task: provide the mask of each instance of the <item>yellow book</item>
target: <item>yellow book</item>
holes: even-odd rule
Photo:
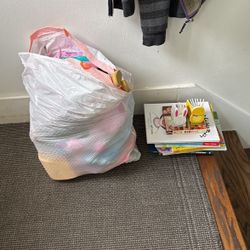
[[[204,147],[182,147],[176,146],[178,147],[161,148],[157,148],[158,152],[163,155],[172,155],[176,154],[189,153],[193,152],[200,151],[204,150]]]

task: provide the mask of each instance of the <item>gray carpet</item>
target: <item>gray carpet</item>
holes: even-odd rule
[[[208,200],[196,157],[192,156],[161,157],[147,152],[145,141],[144,121],[142,117],[136,117],[135,126],[138,133],[138,146],[142,154],[141,161],[121,166],[105,174],[84,176],[70,181],[58,182],[50,180],[37,158],[36,151],[28,136],[28,124],[8,125],[0,125],[0,186],[1,190],[0,197],[0,249],[82,249],[86,250],[111,249],[137,250],[142,249],[191,249],[212,250],[221,249],[221,243]]]

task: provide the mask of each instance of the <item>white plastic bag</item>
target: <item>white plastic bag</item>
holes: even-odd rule
[[[62,29],[47,28],[39,30],[40,34],[32,38],[31,51],[37,53],[18,53],[25,68],[22,76],[23,82],[30,97],[30,136],[37,149],[39,158],[50,177],[57,180],[70,179],[84,174],[103,173],[123,163],[134,161],[140,159],[140,154],[135,145],[136,134],[133,128],[133,118],[134,102],[132,94],[117,88],[109,82],[107,73],[105,77],[99,74],[99,67],[104,66],[115,69],[114,65],[98,51],[88,46],[88,58],[93,56],[90,62],[96,65],[97,60],[98,67],[93,67],[97,74],[81,68],[69,61],[58,58],[56,55],[48,56],[41,50],[58,47],[60,49],[66,48]],[[130,74],[123,74],[124,78]]]

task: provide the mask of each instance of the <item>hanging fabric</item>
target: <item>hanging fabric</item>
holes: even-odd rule
[[[138,0],[139,2],[140,15],[142,32],[143,32],[143,45],[150,46],[164,44],[166,35],[166,31],[168,24],[168,17],[187,18],[181,29],[180,33],[183,31],[187,23],[193,21],[193,17],[197,14],[202,4],[206,0],[156,0],[152,1]],[[122,9],[125,17],[133,15],[135,6],[134,0],[109,0],[109,15],[112,16],[114,8]]]

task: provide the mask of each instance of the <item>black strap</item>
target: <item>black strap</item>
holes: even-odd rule
[[[113,4],[113,0],[108,0],[108,14],[109,16],[113,16],[113,6],[114,8]]]
[[[179,34],[181,34],[186,26],[189,22],[193,22],[193,18],[189,19],[187,19],[184,23],[180,31],[179,30]]]

